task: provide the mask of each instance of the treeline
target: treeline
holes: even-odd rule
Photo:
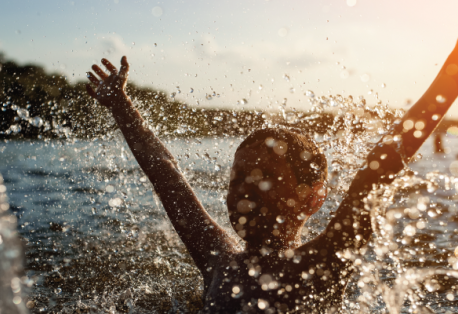
[[[112,133],[116,126],[107,109],[97,104],[87,94],[85,88],[85,82],[70,84],[64,75],[46,73],[42,67],[35,65],[28,65],[22,66],[10,60],[5,60],[0,54],[0,138],[51,138],[74,137],[87,138],[100,137]],[[227,135],[231,136],[244,135],[266,123],[266,119],[276,121],[281,123],[282,119],[278,116],[257,111],[243,111],[220,109],[191,108],[184,103],[171,99],[162,91],[139,87],[129,83],[127,87],[128,93],[144,117],[159,135],[168,135],[193,137],[218,136]],[[317,118],[313,119],[313,123],[303,123],[295,127],[305,127],[310,131],[322,131],[326,126],[333,123],[333,116],[329,114],[324,114]]]
[[[5,59],[0,52],[0,138],[14,139],[19,138],[41,139],[48,138],[66,138],[70,137],[87,138],[102,137],[112,134],[117,127],[108,110],[91,99],[86,92],[84,81],[71,85],[63,75],[46,73],[42,67],[35,65],[19,65],[13,61]],[[193,108],[168,96],[163,91],[139,87],[133,84],[128,84],[127,91],[144,118],[159,136],[195,137],[247,135],[254,129],[270,124],[283,124],[313,132],[324,133],[331,125],[333,129],[344,128],[344,117],[325,113],[309,115],[302,112],[295,112],[270,114],[255,110],[247,111],[220,109]],[[441,123],[437,132],[445,132],[449,126],[458,126],[458,121],[447,120]],[[385,113],[383,122],[389,124],[395,119],[393,114]],[[291,123],[291,116],[301,118],[299,123]],[[376,107],[367,111],[372,115],[378,116]],[[362,130],[360,123],[352,127],[355,132]]]

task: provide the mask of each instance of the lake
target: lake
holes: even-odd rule
[[[202,278],[173,229],[151,185],[140,169],[121,136],[117,141],[106,142],[99,140],[8,141],[0,143],[0,172],[4,178],[11,211],[18,219],[17,227],[24,244],[26,264],[24,301],[33,313],[51,312],[68,313],[136,313],[197,312],[201,306]],[[443,138],[448,154],[433,154],[431,140],[427,141],[420,151],[422,158],[412,164],[405,178],[406,186],[400,187],[388,211],[400,216],[395,225],[393,239],[399,243],[392,258],[380,258],[378,251],[383,244],[382,232],[370,246],[360,266],[362,274],[370,264],[382,277],[371,287],[373,302],[368,305],[362,298],[370,284],[361,284],[360,276],[356,276],[349,286],[345,300],[345,313],[358,313],[368,308],[371,313],[395,313],[386,304],[388,295],[400,287],[395,280],[410,273],[420,273],[419,269],[453,270],[454,251],[458,244],[458,224],[455,182],[449,166],[456,160],[458,139],[450,136]],[[230,231],[225,203],[226,188],[234,152],[241,138],[207,138],[203,139],[179,139],[166,141],[169,148],[179,161],[181,167],[202,202],[216,220]],[[456,304],[458,281],[451,275],[434,273],[415,285],[401,288],[407,295],[400,303],[404,313],[454,313],[458,311]],[[331,196],[320,212],[307,223],[303,236],[305,241],[317,235],[326,225],[340,198]],[[413,234],[406,226],[415,226]]]

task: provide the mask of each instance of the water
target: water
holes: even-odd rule
[[[36,282],[30,294],[36,305],[32,310],[37,312],[67,308],[92,308],[96,311],[113,306],[120,308],[155,309],[160,312],[165,309],[184,307],[188,309],[198,308],[201,304],[200,295],[202,288],[199,274],[168,221],[160,203],[151,191],[151,186],[124,145],[112,142],[76,142],[71,143],[55,141],[46,142],[16,141],[1,145],[3,163],[0,170],[4,175],[7,187],[11,211],[18,217],[18,228],[26,243],[27,276]],[[215,156],[225,149],[233,155],[235,139],[229,139],[220,147],[214,149],[215,141],[204,141],[190,140],[188,144],[202,159],[193,154],[183,167],[201,200],[222,225],[227,219],[224,209],[224,190],[228,177],[228,164],[223,165],[221,172],[215,173]],[[183,155],[184,140],[169,143],[175,156]],[[130,301],[122,302],[123,298]]]
[[[3,162],[0,171],[4,176],[11,210],[18,219],[18,229],[25,242],[27,279],[35,281],[24,302],[33,301],[32,312],[87,310],[97,312],[103,309],[122,312],[141,312],[185,309],[192,311],[199,309],[202,285],[200,276],[168,221],[162,207],[152,193],[150,185],[123,144],[118,142],[52,141],[47,142],[15,141],[1,144]],[[432,144],[429,140],[422,149],[423,158],[412,166],[419,188],[405,186],[390,208],[400,208],[392,237],[399,247],[405,246],[411,257],[399,256],[400,262],[383,255],[379,271],[380,279],[387,286],[395,278],[389,268],[398,265],[409,268],[453,269],[449,262],[458,239],[455,187],[439,188],[432,193],[427,192],[427,184],[420,182],[433,168],[448,174],[448,165],[456,159],[452,154],[435,156],[432,152]],[[229,228],[224,202],[225,190],[231,158],[217,158],[222,171],[215,173],[212,157],[224,154],[232,156],[239,139],[232,138],[220,139],[175,140],[168,144],[175,156],[182,156],[184,147],[188,146],[202,158],[195,154],[181,160],[181,167],[188,176],[199,197],[221,224]],[[418,285],[424,296],[420,301],[438,313],[455,312],[454,304],[458,283],[451,275],[448,280],[437,276],[437,285],[430,279],[430,292]],[[323,210],[311,222],[319,228],[308,226],[303,238],[310,238],[326,225],[333,204],[331,199]],[[361,307],[361,287],[357,287],[361,279],[355,278],[346,298],[349,309]],[[404,226],[420,220],[424,222],[425,228],[415,228],[415,235],[411,235],[408,245],[395,240],[406,236]],[[369,307],[377,313],[383,313],[384,303],[381,297]],[[378,253],[367,255],[367,265],[374,265]],[[405,214],[405,208],[413,208],[413,204],[419,207],[418,213]],[[458,140],[452,137],[446,145],[452,147]],[[377,247],[375,240],[369,250]]]
[[[72,137],[68,130],[62,129],[63,140],[7,141],[0,144],[1,159],[0,172],[4,178],[10,205],[8,221],[17,219],[17,228],[25,247],[25,273],[19,279],[22,286],[20,306],[27,306],[31,312],[135,313],[196,312],[201,308],[202,279],[171,225],[156,195],[119,134],[113,133],[110,141],[82,141]],[[375,236],[365,252],[342,252],[342,258],[351,259],[358,270],[347,290],[343,313],[456,313],[458,259],[454,253],[458,238],[456,196],[458,181],[450,172],[449,167],[455,160],[454,153],[434,155],[430,139],[422,148],[416,162],[403,172],[393,184],[373,192],[365,205],[371,212]],[[303,232],[303,241],[313,238],[325,227],[367,154],[379,140],[396,141],[382,136],[403,113],[383,106],[366,107],[364,99],[353,100],[350,96],[318,97],[309,90],[307,94],[312,105],[311,116],[286,110],[286,101],[282,109],[283,121],[293,127],[302,124],[320,127],[320,115],[331,107],[336,108],[336,115],[331,125],[321,125],[323,132],[313,134],[328,158],[330,191],[328,199],[320,212],[311,218]],[[168,139],[166,144],[179,161],[181,168],[210,214],[231,233],[224,201],[233,155],[241,138],[221,137],[199,139]],[[451,148],[458,144],[458,138],[450,136],[445,139],[445,146]],[[20,119],[34,121],[24,112],[17,110]],[[276,126],[275,121],[266,121],[267,126]],[[5,245],[0,247],[0,253],[5,251]],[[7,269],[6,273],[12,276],[13,272]]]
[[[11,215],[7,212],[8,208],[6,193],[6,188],[3,183],[3,179],[0,174],[0,296],[0,310],[6,313],[17,314],[26,313],[25,305],[22,301],[21,284],[21,280],[20,276],[23,271],[23,253],[17,233],[17,220],[15,216]],[[23,280],[25,284],[27,280]]]

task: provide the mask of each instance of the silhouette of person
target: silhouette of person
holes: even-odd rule
[[[245,248],[211,218],[180,171],[173,156],[151,130],[145,126],[144,121],[125,92],[129,66],[126,56],[122,58],[120,72],[107,60],[101,59],[109,74],[96,65],[91,66],[99,78],[88,72],[88,79],[96,86],[95,91],[88,83],[87,92],[111,111],[131,150],[159,196],[172,223],[204,278],[204,313],[270,313],[292,311],[308,313],[320,313],[336,311],[342,307],[342,297],[354,269],[353,262],[345,258],[345,250],[359,251],[366,245],[372,234],[369,212],[363,208],[364,199],[376,184],[391,183],[397,174],[411,158],[435,128],[458,95],[458,50],[456,46],[429,89],[368,155],[366,164],[356,175],[344,199],[324,231],[308,243],[301,243],[300,238],[302,228],[308,219],[319,210],[327,195],[326,183],[327,173],[326,159],[308,135],[281,129],[256,130],[241,143],[235,154],[227,199],[228,212],[232,227],[246,243]],[[406,127],[420,121],[424,127],[420,129]],[[438,95],[442,95],[440,103],[436,100]]]

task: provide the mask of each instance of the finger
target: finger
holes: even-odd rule
[[[96,73],[102,80],[105,80],[108,76],[100,67],[94,64],[92,67],[92,68]]]
[[[123,78],[127,78],[129,69],[129,62],[128,64],[126,56],[123,56],[121,60],[121,67],[119,75]]]
[[[102,63],[107,69],[111,74],[116,75],[118,71],[117,71],[116,67],[111,64],[107,59],[103,58],[101,61]]]
[[[95,78],[95,75],[90,72],[87,72],[87,78],[93,83],[98,86],[100,83],[100,82],[96,76]]]
[[[87,92],[92,98],[96,98],[96,93],[93,89],[89,84],[86,84],[86,88]]]

